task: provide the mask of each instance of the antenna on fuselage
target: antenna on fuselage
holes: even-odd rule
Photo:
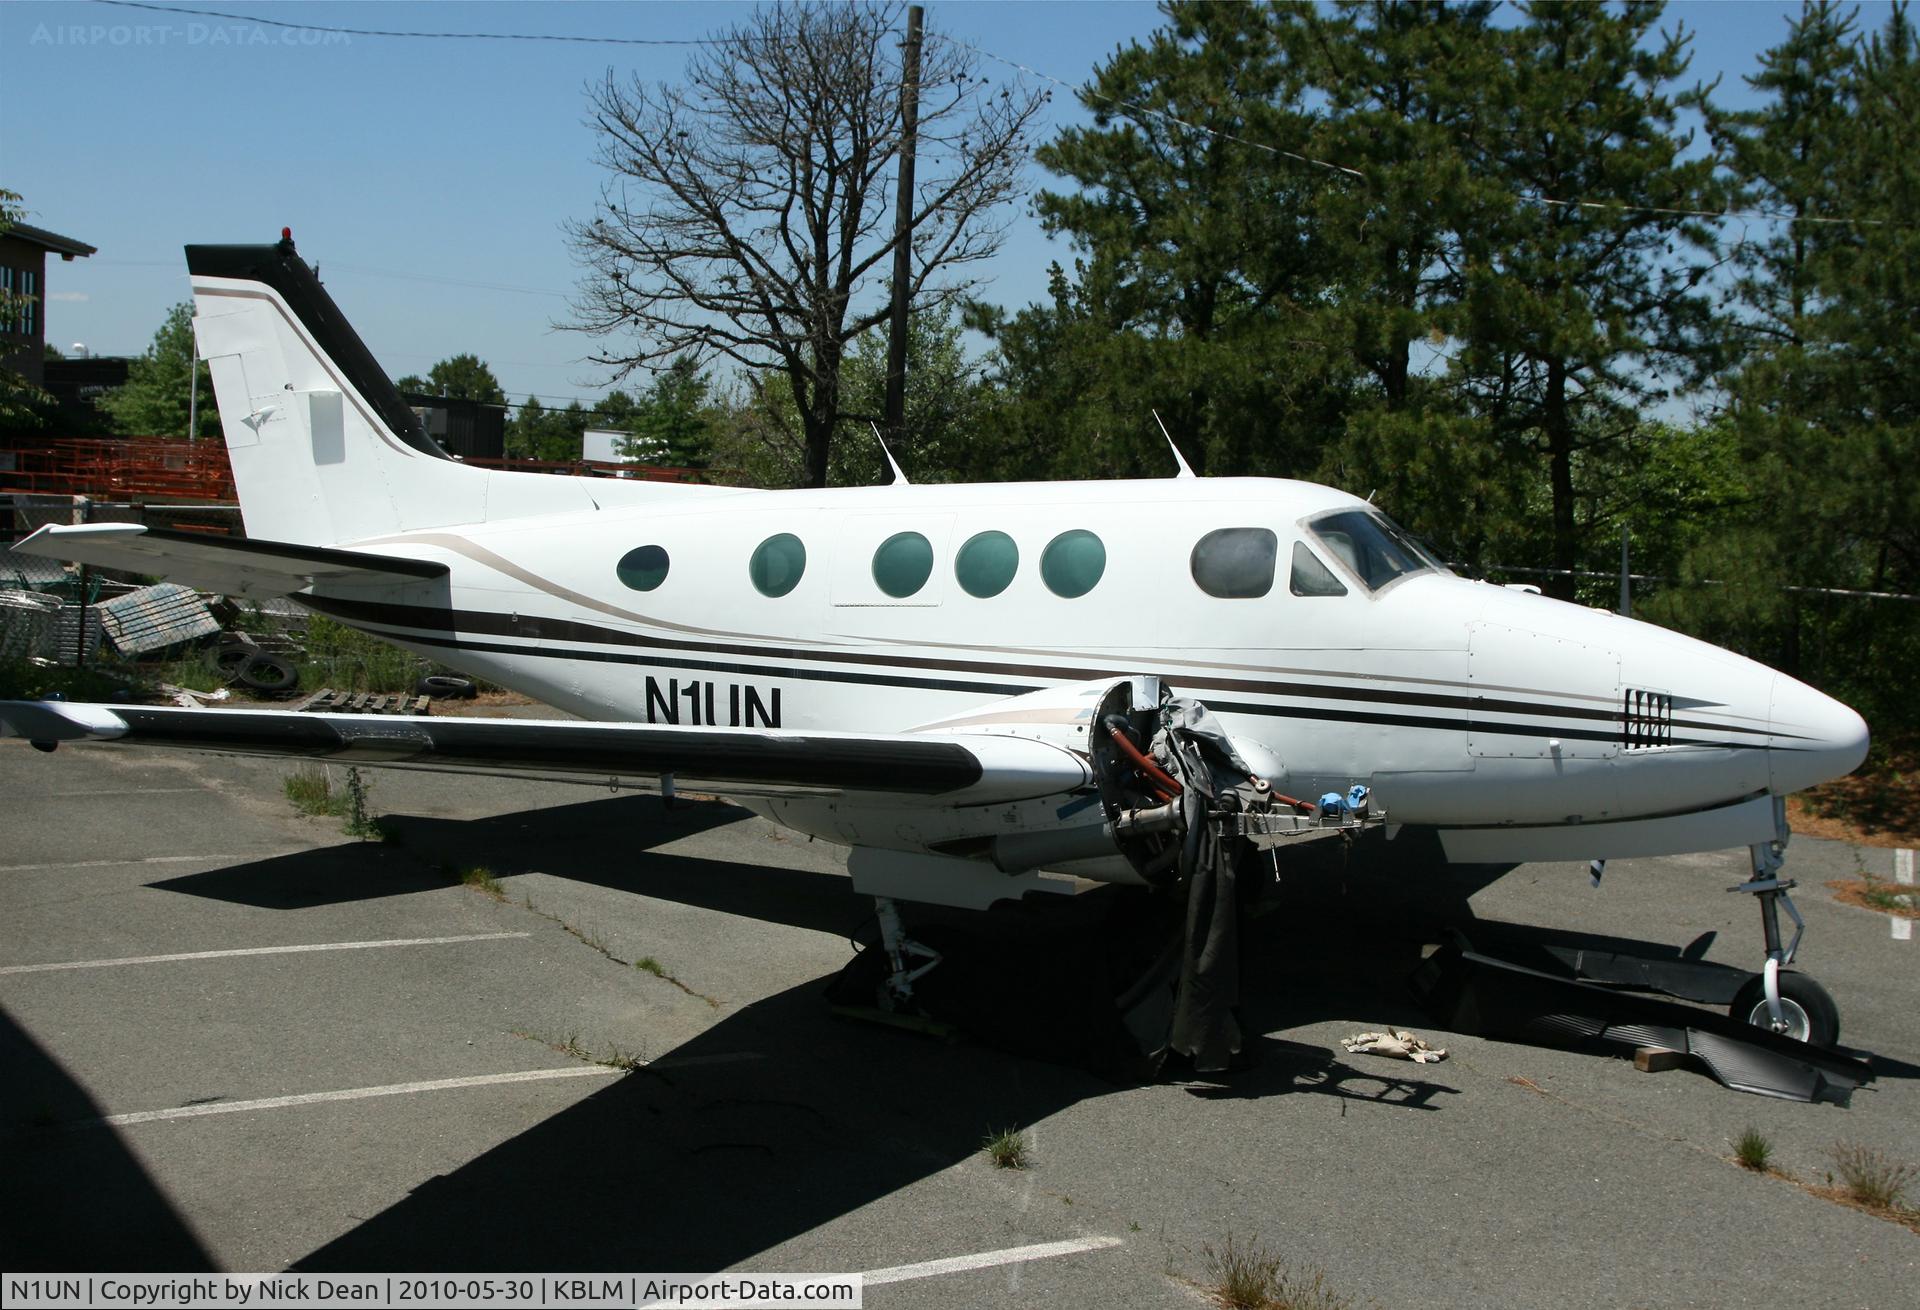
[[[892,483],[900,485],[911,485],[909,480],[893,456],[878,426],[870,421],[870,425],[882,452],[892,472]]]
[[[1151,411],[1167,442],[1178,466],[1175,478],[1192,478],[1196,476],[1184,458],[1156,410]]]

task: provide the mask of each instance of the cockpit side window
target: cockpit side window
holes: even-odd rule
[[[1347,589],[1326,565],[1317,558],[1304,542],[1295,542],[1293,549],[1290,588],[1293,595],[1306,597],[1323,596],[1342,596],[1347,594]]]
[[[1277,551],[1277,535],[1269,529],[1254,527],[1216,529],[1206,534],[1194,547],[1190,559],[1190,572],[1196,584],[1209,595],[1221,598],[1257,598],[1266,596],[1273,586]]]
[[[1315,538],[1352,571],[1371,590],[1377,591],[1402,576],[1427,571],[1449,571],[1410,535],[1383,515],[1371,510],[1353,510],[1324,515],[1307,525]]]

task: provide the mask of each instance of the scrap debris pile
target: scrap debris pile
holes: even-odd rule
[[[309,670],[308,682],[339,680],[340,692],[329,686],[306,697],[337,709],[336,700],[362,691],[436,700],[474,695],[472,682],[443,676],[425,662],[388,651],[380,680],[337,656],[330,659],[313,647],[307,612],[289,601],[273,600],[247,606],[179,584],[120,580],[100,571],[76,572],[0,549],[0,665],[15,669],[13,695],[34,696],[64,686],[60,678],[80,669],[119,683],[115,699],[171,701],[188,705],[224,701],[235,691],[254,699],[289,701],[302,696],[302,670]]]

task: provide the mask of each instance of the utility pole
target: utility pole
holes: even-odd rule
[[[187,437],[190,443],[197,439],[197,382],[198,378],[197,359],[197,346],[190,337],[188,361],[190,380],[189,416]]]
[[[1631,617],[1630,545],[1630,528],[1623,524],[1621,532],[1620,598],[1619,613],[1624,617]]]
[[[904,436],[905,380],[911,268],[911,240],[915,199],[915,160],[923,7],[915,4],[908,9],[908,29],[903,52],[901,100],[902,140],[897,182],[895,244],[892,278],[892,311],[888,344],[886,390],[883,425],[896,442]]]

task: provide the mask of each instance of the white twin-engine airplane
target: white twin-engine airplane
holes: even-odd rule
[[[1246,478],[876,487],[770,491],[485,471],[443,455],[286,238],[274,245],[188,247],[199,355],[209,362],[248,537],[238,541],[118,524],[44,527],[17,550],[162,576],[236,596],[278,596],[591,721],[441,719],[45,702],[0,704],[5,726],[41,746],[86,740],[631,785],[713,789],[787,827],[849,846],[853,887],[876,897],[899,995],[917,968],[892,900],[973,908],[1086,880],[1179,889],[1205,829],[1271,844],[1336,819],[1304,799],[1369,787],[1365,805],[1396,846],[1466,864],[1645,856],[1750,846],[1769,954],[1734,1015],[1823,1044],[1838,1035],[1832,1001],[1789,963],[1776,916],[1790,882],[1779,878],[1786,794],[1847,773],[1865,758],[1867,727],[1849,707],[1750,659],[1617,615],[1459,577],[1366,501],[1308,482]]]

